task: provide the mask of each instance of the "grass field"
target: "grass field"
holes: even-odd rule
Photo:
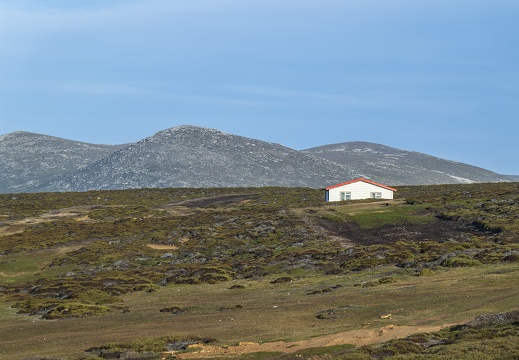
[[[448,332],[432,336],[441,345],[426,349],[408,341],[377,346],[369,344],[456,324],[463,324],[480,315],[510,312],[519,308],[519,260],[518,215],[519,187],[518,183],[453,186],[409,187],[399,189],[400,198],[389,202],[348,202],[332,205],[324,203],[320,190],[271,188],[257,189],[196,189],[131,190],[115,192],[51,194],[0,195],[0,357],[4,359],[46,358],[63,359],[97,359],[110,351],[135,352],[142,358],[160,358],[162,351],[205,340],[216,349],[212,357],[238,358],[315,358],[364,358],[434,356],[457,358],[456,352],[473,343],[482,329],[469,336],[467,332]],[[483,343],[474,354],[493,352],[501,356],[515,352],[501,341],[519,341],[517,324],[492,331],[503,336]],[[192,349],[174,356],[202,358],[209,355]],[[255,353],[240,357],[239,351]],[[249,348],[239,343],[259,344]]]
[[[504,312],[514,308],[519,302],[518,265],[493,265],[487,266],[441,270],[429,276],[411,276],[404,270],[391,267],[338,276],[315,276],[310,274],[287,283],[272,284],[273,277],[251,281],[234,281],[215,284],[182,285],[168,286],[151,293],[134,293],[122,297],[130,311],[126,313],[113,313],[102,316],[49,321],[26,315],[18,315],[8,306],[2,306],[0,313],[0,335],[2,339],[2,358],[11,359],[40,355],[80,358],[88,348],[112,342],[125,342],[168,335],[183,338],[196,337],[216,339],[219,345],[230,345],[245,342],[295,341],[348,330],[380,328],[388,325],[420,327],[464,323],[481,314]],[[186,314],[176,315],[159,310],[175,305],[186,310]],[[321,319],[316,316],[324,310],[334,310],[334,314]],[[393,282],[383,285],[379,280],[392,276]],[[380,319],[385,314],[392,314],[391,319]],[[243,285],[243,288],[229,289],[234,285]],[[321,291],[341,285],[333,291]],[[379,283],[371,286],[361,286],[368,283]]]

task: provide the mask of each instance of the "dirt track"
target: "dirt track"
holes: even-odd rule
[[[323,218],[317,218],[314,220],[315,226],[322,228],[327,235],[338,238],[355,245],[369,245],[393,243],[397,241],[437,241],[450,238],[454,236],[461,237],[466,237],[466,233],[471,231],[464,222],[458,221],[440,221],[427,224],[415,224],[405,223],[393,225],[384,225],[369,229],[363,229],[356,223],[352,221],[336,222]]]
[[[196,207],[208,207],[214,205],[219,205],[236,203],[242,201],[247,200],[255,196],[252,194],[231,194],[229,195],[224,195],[208,197],[193,199],[171,204],[165,205],[165,207],[172,206]]]
[[[39,216],[25,218],[18,220],[5,220],[0,223],[0,237],[24,232],[27,227],[33,225],[66,218],[76,218],[76,220],[85,220],[89,218],[84,216],[91,210],[101,207],[96,205],[85,205],[83,206],[78,206],[56,210],[52,210]]]
[[[355,330],[298,341],[290,342],[271,342],[258,344],[258,343],[245,342],[235,346],[221,347],[217,346],[197,344],[190,347],[193,349],[201,349],[193,352],[177,354],[172,352],[178,359],[191,359],[217,357],[228,355],[238,355],[259,352],[278,352],[287,354],[302,350],[311,348],[350,344],[356,346],[360,346],[385,342],[392,339],[401,338],[417,333],[434,332],[451,325],[435,326],[402,326],[388,325],[384,327],[376,329],[363,329]]]

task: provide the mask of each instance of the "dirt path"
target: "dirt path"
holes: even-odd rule
[[[345,214],[352,215],[362,211],[378,209],[383,210],[390,206],[396,206],[404,204],[405,200],[398,199],[396,200],[387,200],[363,203],[350,203],[339,205],[330,205],[320,208],[303,208],[294,210],[294,213],[298,214],[304,222],[318,234],[328,236],[330,240],[339,243],[344,248],[348,248],[353,246],[357,243],[350,235],[359,232],[357,223],[347,222],[340,223],[316,216],[312,215],[316,213],[320,210],[335,210],[339,206]]]
[[[25,218],[18,220],[6,220],[1,222],[0,229],[0,237],[24,232],[28,226],[52,221],[67,218],[75,218],[78,220],[85,220],[89,218],[85,215],[92,210],[101,206],[96,205],[86,205],[82,206],[78,206],[60,209],[58,210],[52,210],[39,216]]]
[[[238,355],[259,352],[278,352],[287,354],[302,350],[311,348],[350,344],[356,346],[360,346],[385,342],[397,338],[402,338],[417,333],[434,332],[451,325],[433,326],[402,326],[388,325],[384,327],[376,329],[365,329],[353,330],[330,335],[323,336],[305,340],[290,342],[276,342],[260,343],[245,342],[235,346],[221,347],[217,346],[197,344],[191,346],[193,349],[198,348],[199,350],[187,353],[176,354],[175,352],[170,352],[180,359],[191,359],[217,357],[221,357],[227,355]]]
[[[344,206],[344,208],[348,214],[355,214],[361,211],[371,210],[378,209],[384,209],[388,206],[396,206],[405,204],[406,201],[402,199],[391,199],[389,200],[375,201],[369,202],[351,203],[337,206]],[[331,205],[324,208],[333,209],[336,205]]]
[[[218,204],[228,204],[237,203],[246,200],[248,200],[256,194],[229,194],[227,195],[223,195],[207,197],[200,198],[188,200],[176,203],[164,205],[164,207],[177,206],[182,206],[190,208],[195,207],[201,207],[199,208],[207,207]]]
[[[148,247],[152,249],[159,250],[177,250],[178,248],[178,247],[174,245],[170,245],[152,244],[147,244]]]

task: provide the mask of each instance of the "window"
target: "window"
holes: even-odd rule
[[[380,192],[371,192],[370,194],[370,198],[375,199],[381,199],[382,197],[382,193]]]
[[[340,195],[340,200],[342,201],[347,200],[351,200],[351,192],[341,192]]]

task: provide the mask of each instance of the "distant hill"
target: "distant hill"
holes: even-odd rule
[[[511,181],[506,177],[481,168],[457,162],[446,160],[422,153],[402,150],[378,144],[366,142],[347,142],[337,144],[327,145],[304,150],[304,153],[340,164],[349,166],[366,177],[391,185],[414,185],[437,184],[492,182]]]
[[[52,179],[90,164],[109,155],[124,145],[97,145],[63,139],[61,138],[20,131],[0,136],[0,193],[21,192],[33,191]]]
[[[414,185],[514,181],[514,177],[497,174],[484,169],[423,154],[365,142],[351,142],[329,145],[298,151],[276,144],[225,133],[216,130],[186,125],[161,131],[136,143],[121,145],[96,145],[26,132],[16,132],[0,136],[0,193],[51,191],[82,191],[98,189],[157,188],[170,187],[224,187],[297,186],[318,188],[363,176],[390,185]]]
[[[321,187],[358,176],[356,172],[347,165],[341,166],[280,145],[224,133],[220,131],[192,126],[181,126],[165,130],[119,150],[110,155],[83,168],[53,181],[42,189],[48,191],[82,191],[94,189],[154,188],[173,187],[235,187],[288,186]]]
[[[505,177],[505,178],[515,182],[519,182],[519,175],[500,175],[504,177]]]

